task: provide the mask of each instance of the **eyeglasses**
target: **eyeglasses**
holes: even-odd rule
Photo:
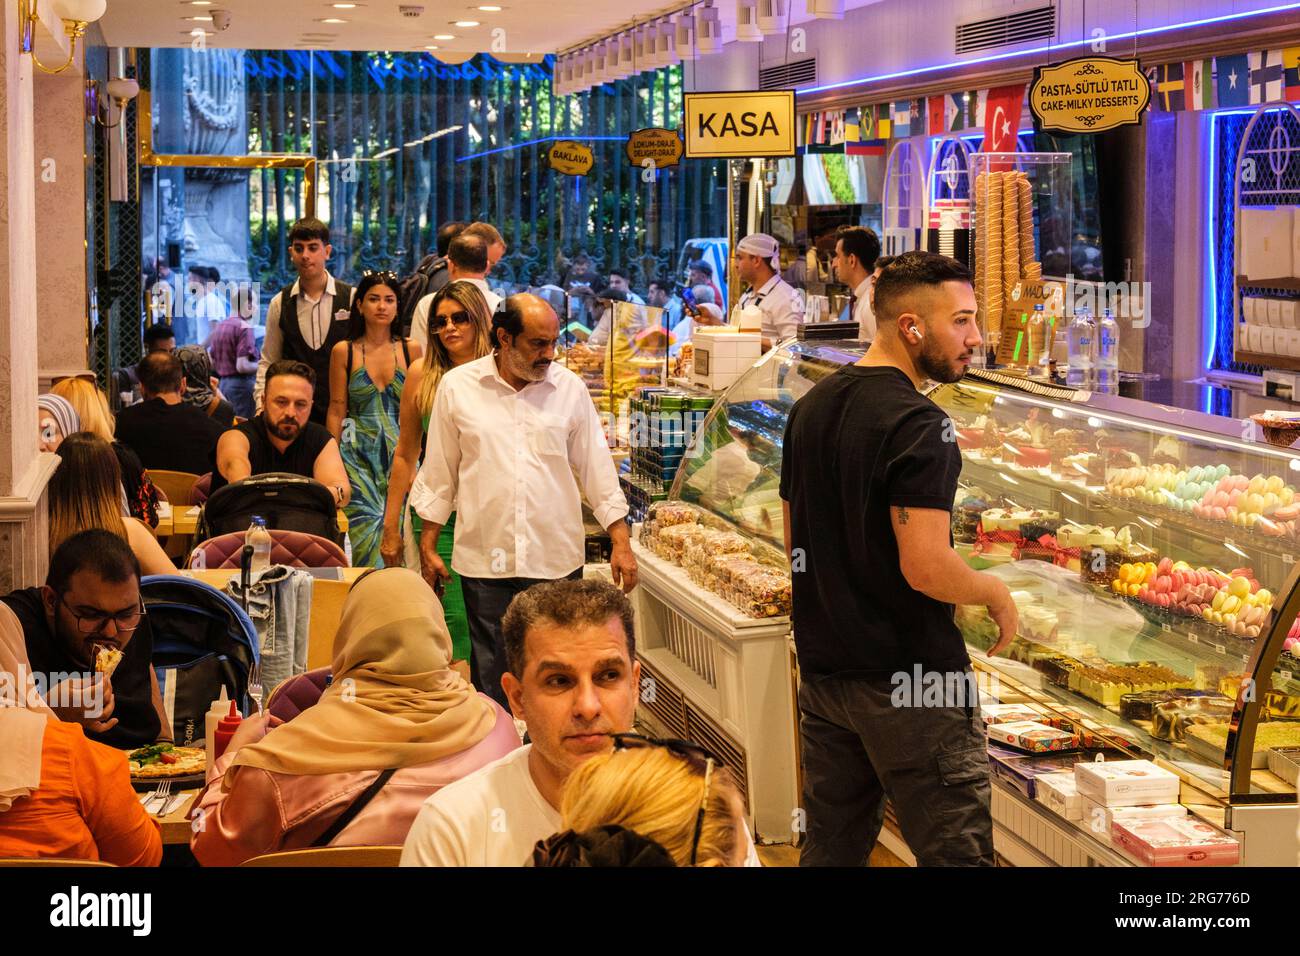
[[[696,863],[699,843],[701,836],[714,767],[720,760],[704,747],[688,740],[653,738],[633,733],[611,734],[615,750],[661,748],[686,761],[697,769],[703,764],[704,783],[700,805],[697,814],[693,834],[690,863],[693,867]]]
[[[431,321],[431,328],[435,331],[440,331],[452,325],[459,327],[467,324],[472,320],[466,311],[461,310],[445,316],[435,316]]]
[[[95,634],[112,618],[118,632],[126,633],[137,629],[145,613],[145,609],[142,598],[136,608],[118,612],[114,614],[99,612],[83,614],[66,602],[64,595],[60,594],[57,601],[63,604],[78,623],[78,630],[84,634]]]

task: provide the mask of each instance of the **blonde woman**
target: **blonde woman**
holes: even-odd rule
[[[144,522],[151,528],[158,525],[157,508],[160,499],[157,490],[135,452],[115,439],[115,421],[106,396],[94,383],[82,378],[70,378],[59,381],[52,386],[51,393],[67,400],[76,412],[82,430],[91,433],[109,443],[117,457],[120,471],[123,503],[128,514]]]
[[[417,472],[434,400],[440,380],[451,369],[490,354],[490,315],[482,291],[468,281],[451,282],[434,295],[429,312],[430,339],[428,355],[411,363],[399,409],[399,437],[389,480],[380,553],[386,566],[402,566],[404,551],[411,556],[407,564],[418,569],[418,517],[410,514],[412,531],[404,547],[401,528],[406,499]],[[454,572],[442,597],[448,627],[453,636],[453,660],[468,660],[470,652],[468,624],[459,578]],[[449,568],[454,532],[454,513],[438,538],[439,553]]]
[[[649,739],[635,734],[615,734],[613,752],[590,758],[572,773],[565,785],[561,806],[564,831],[539,844],[532,859],[537,866],[614,865],[630,851],[634,857],[645,853],[647,840],[664,850],[676,866],[735,866],[758,865],[744,821],[742,800],[729,770],[701,748],[687,741]],[[632,842],[619,838],[625,830],[642,838]]]
[[[128,544],[139,562],[143,574],[173,574],[176,569],[148,528],[139,519],[121,514],[120,493],[121,481],[118,463],[110,444],[85,430],[65,437],[58,450],[61,461],[49,483],[48,500],[50,537],[49,550],[52,555],[62,543],[79,532],[97,528],[111,532]]]

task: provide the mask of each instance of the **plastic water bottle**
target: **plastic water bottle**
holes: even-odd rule
[[[1096,324],[1087,309],[1077,309],[1067,329],[1068,359],[1067,384],[1074,387],[1091,387],[1094,378],[1096,355]]]
[[[1112,392],[1118,386],[1119,374],[1119,327],[1110,309],[1105,309],[1097,330],[1097,357],[1096,366],[1098,387]]]
[[[250,570],[253,575],[270,567],[271,561],[272,538],[266,526],[265,518],[255,515],[246,535],[245,543],[254,547]]]

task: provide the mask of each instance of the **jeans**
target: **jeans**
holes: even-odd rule
[[[289,678],[305,672],[306,668],[314,578],[307,570],[280,565],[273,565],[251,577],[246,609],[257,631],[260,645],[261,683],[264,690],[264,700],[268,699],[276,685]],[[239,583],[237,575],[226,586],[225,592],[240,602]]]
[[[512,578],[478,578],[462,577],[461,581],[468,620],[471,646],[470,668],[472,685],[478,690],[490,696],[509,711],[509,704],[501,684],[507,664],[501,629],[501,621],[513,597],[537,584],[546,583],[546,579]],[[584,570],[580,567],[564,578],[568,580],[581,579]]]
[[[892,803],[904,838],[920,866],[993,866],[994,860],[987,747],[977,700],[896,706],[891,696],[897,684],[889,679],[844,679],[831,677],[807,679],[799,689],[800,738],[804,775],[802,805],[806,813],[807,830],[800,857],[800,866],[864,866],[882,826],[886,796]]]
[[[222,376],[219,383],[221,392],[233,408],[236,415],[241,418],[250,419],[255,415],[253,396],[255,375],[238,375],[236,376]]]

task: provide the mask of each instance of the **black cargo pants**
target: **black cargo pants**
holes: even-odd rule
[[[886,796],[891,801],[905,840],[921,866],[994,866],[987,745],[977,699],[926,706],[917,700],[900,704],[895,682],[883,679],[822,678],[803,681],[799,691],[800,734],[804,779],[802,802],[806,824],[800,866],[864,866],[881,829]]]

